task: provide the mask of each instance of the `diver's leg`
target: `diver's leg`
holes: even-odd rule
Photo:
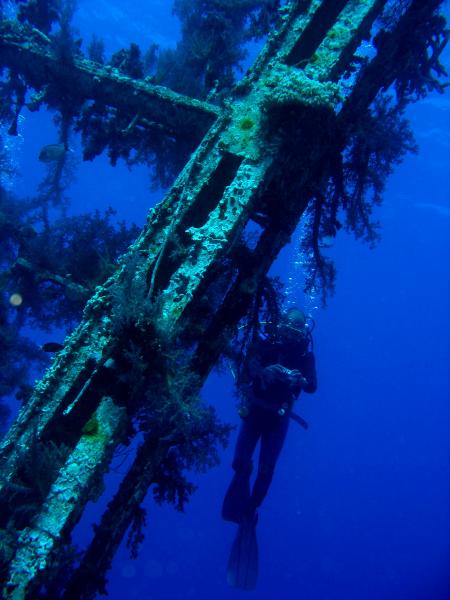
[[[284,444],[289,424],[289,419],[288,415],[281,417],[270,415],[268,424],[263,430],[261,436],[261,446],[258,465],[258,470],[248,507],[248,513],[252,515],[261,504],[265,497],[272,481],[276,464]]]
[[[241,520],[249,501],[250,495],[250,477],[252,470],[252,456],[260,435],[260,431],[257,421],[251,413],[242,420],[235,451],[232,467],[235,473],[226,493],[225,496],[222,509],[222,515],[223,519],[239,523]]]

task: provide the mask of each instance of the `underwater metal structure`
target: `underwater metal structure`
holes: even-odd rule
[[[12,67],[37,88],[45,81],[82,101],[100,99],[143,120],[177,135],[194,135],[200,142],[164,200],[149,213],[147,225],[120,263],[118,270],[89,300],[82,319],[20,413],[0,447],[0,500],[7,511],[2,517],[2,598],[13,600],[44,598],[89,599],[104,589],[106,572],[126,532],[135,520],[150,485],[181,491],[171,479],[182,452],[207,452],[208,443],[215,444],[214,432],[196,425],[197,393],[248,310],[253,296],[278,253],[288,241],[309,202],[315,198],[332,175],[334,162],[356,130],[363,127],[367,112],[380,90],[387,90],[408,67],[415,36],[411,25],[432,15],[441,2],[420,0],[409,2],[396,23],[392,23],[373,53],[355,59],[363,40],[374,40],[373,24],[386,7],[386,0],[295,0],[281,8],[278,29],[272,33],[255,64],[222,106],[193,100],[147,82],[133,80],[111,69],[80,58],[62,68],[43,36],[6,23],[0,24],[0,64]],[[137,437],[137,449],[129,468],[95,528],[89,545],[76,557],[71,554],[70,536],[87,503],[101,495],[103,478],[117,448]],[[44,463],[43,454],[54,466],[33,490],[27,470]],[[180,131],[186,114],[195,115],[196,130]],[[249,226],[258,238],[247,244],[244,234]],[[137,436],[136,419],[145,425]]]

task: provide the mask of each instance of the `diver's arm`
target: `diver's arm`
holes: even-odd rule
[[[249,373],[252,379],[258,380],[263,389],[269,385],[278,384],[289,385],[291,386],[297,384],[297,375],[302,379],[301,374],[297,371],[291,371],[282,365],[277,363],[264,366],[261,361],[256,358],[249,361]]]
[[[301,385],[301,389],[308,393],[314,393],[317,389],[317,378],[315,362],[315,357],[312,352],[308,352],[302,359],[302,363],[301,372],[304,380]]]

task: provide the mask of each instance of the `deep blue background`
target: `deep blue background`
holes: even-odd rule
[[[194,477],[200,487],[183,515],[169,507],[156,507],[151,498],[147,499],[148,525],[139,560],[131,560],[126,549],[120,549],[110,576],[109,595],[110,599],[139,598],[168,600],[252,597],[259,600],[278,598],[289,600],[448,600],[450,596],[450,380],[450,288],[450,97],[435,95],[408,110],[421,149],[419,156],[409,156],[389,180],[383,207],[377,212],[382,224],[382,241],[374,251],[342,234],[330,252],[338,267],[337,291],[326,310],[313,310],[317,325],[314,336],[320,388],[314,396],[303,395],[298,409],[311,425],[307,433],[293,424],[269,495],[261,511],[258,528],[261,570],[258,590],[247,594],[227,588],[224,569],[235,527],[220,520],[221,500],[231,474],[230,465],[234,435],[219,467]],[[108,53],[135,41],[145,46],[153,39],[164,46],[176,43],[179,25],[170,15],[170,1],[80,0],[76,23],[86,40],[93,31],[106,38]],[[162,196],[148,191],[149,176],[144,169],[111,168],[103,157],[90,164],[80,163],[77,179],[70,191],[73,213],[113,205],[119,217],[142,224],[148,209]],[[17,145],[16,157],[24,176],[15,185],[20,193],[32,194],[45,169],[36,159],[40,146],[56,140],[49,115],[26,115],[22,123],[23,143]],[[204,391],[205,400],[214,404],[222,418],[237,424],[230,377],[213,374]],[[273,270],[285,279],[301,280],[293,265],[298,258],[294,247],[284,251]],[[85,539],[100,508],[93,505],[79,528],[77,539]],[[290,301],[303,301],[300,290],[291,289]],[[109,490],[118,479],[111,472]]]

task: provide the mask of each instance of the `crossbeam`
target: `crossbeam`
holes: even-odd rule
[[[0,67],[7,67],[24,77],[28,85],[38,90],[52,86],[76,105],[91,100],[115,108],[125,115],[129,115],[130,123],[136,117],[134,124],[138,123],[145,129],[153,129],[158,126],[167,134],[176,138],[185,137],[199,141],[220,113],[220,108],[212,104],[177,93],[163,86],[155,85],[145,79],[134,79],[123,74],[117,68],[89,60],[80,55],[70,55],[70,58],[62,58],[54,42],[38,31],[7,20],[0,25]]]

